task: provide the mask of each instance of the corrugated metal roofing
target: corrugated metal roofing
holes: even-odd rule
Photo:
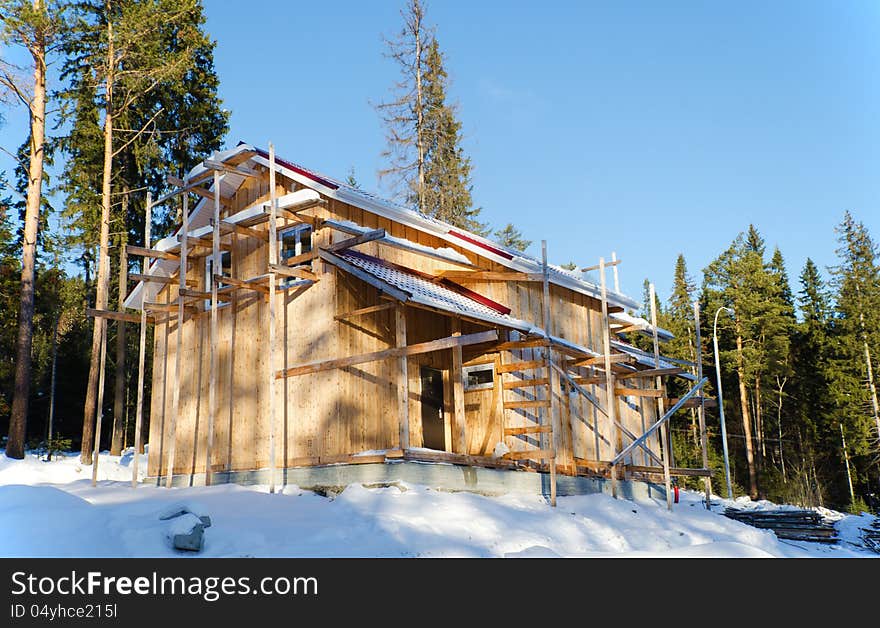
[[[336,254],[343,260],[384,282],[410,295],[412,301],[429,307],[527,332],[540,332],[529,323],[509,316],[505,311],[510,311],[499,304],[490,305],[481,301],[490,301],[474,293],[469,297],[467,289],[448,281],[455,289],[429,279],[416,272],[388,263],[381,259],[352,251],[344,251]]]

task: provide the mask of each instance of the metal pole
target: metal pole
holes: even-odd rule
[[[718,404],[722,439],[725,475],[727,487],[728,498],[733,500],[733,494],[730,474],[729,455],[728,450],[726,426],[724,414],[719,353],[717,335],[717,328],[718,314],[723,310],[728,311],[732,318],[735,314],[733,309],[721,306],[718,309],[715,314],[713,326],[713,339],[715,363],[718,394]]]

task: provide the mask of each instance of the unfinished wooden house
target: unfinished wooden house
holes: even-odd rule
[[[330,465],[393,464],[402,461],[440,462],[472,468],[543,474],[554,493],[557,479],[579,476],[660,479],[676,474],[706,475],[706,470],[675,469],[660,441],[667,418],[682,407],[700,405],[701,374],[660,356],[657,346],[669,333],[624,312],[639,305],[605,283],[605,267],[616,269],[616,261],[600,262],[598,282],[545,262],[528,256],[278,158],[272,152],[244,144],[203,161],[167,195],[149,205],[180,203],[183,219],[177,234],[127,251],[145,258],[143,273],[128,278],[134,284],[124,306],[141,313],[91,312],[95,315],[140,323],[154,326],[151,399],[138,402],[138,418],[149,400],[148,444],[148,475],[164,484],[195,477],[217,482],[256,472],[271,486],[283,481],[283,470]],[[682,399],[666,399],[662,377],[690,377],[693,387]],[[635,332],[655,337],[655,352],[639,350],[626,340]]]

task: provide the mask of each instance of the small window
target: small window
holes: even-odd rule
[[[305,224],[300,224],[279,232],[278,236],[279,242],[279,259],[281,264],[286,264],[289,259],[312,252],[312,226]],[[288,277],[278,283],[279,287],[285,287],[299,284],[305,281],[292,277]],[[296,266],[309,265],[310,261],[294,265]]]
[[[230,251],[220,251],[220,274],[224,276],[231,276],[232,268]],[[205,291],[210,292],[212,288],[212,281],[214,272],[213,267],[213,257],[209,256],[205,258]],[[208,309],[211,307],[211,299],[205,299],[205,308]],[[218,300],[218,306],[224,305],[229,302]],[[221,282],[217,285],[218,289],[222,288],[226,285]]]
[[[489,363],[487,364],[476,365],[463,368],[465,383],[465,390],[480,390],[493,388],[494,384],[494,364]]]

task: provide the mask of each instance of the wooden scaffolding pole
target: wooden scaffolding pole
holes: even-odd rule
[[[613,459],[617,455],[620,439],[620,433],[617,423],[617,398],[614,391],[615,387],[615,376],[611,366],[611,333],[609,321],[607,294],[605,261],[603,256],[599,261],[599,271],[600,277],[601,299],[603,344],[606,396],[608,406],[607,415],[610,420],[613,432],[611,446]],[[618,494],[618,481],[616,465],[612,464],[610,471],[612,491],[612,495],[616,498]]]
[[[221,207],[220,190],[220,171],[213,170],[213,197],[214,203],[212,223],[213,227],[211,271],[208,276],[211,283],[210,355],[209,376],[209,408],[206,440],[205,463],[205,484],[209,486],[212,482],[212,470],[214,430],[217,417],[217,398],[216,394],[217,380],[218,303],[218,283],[214,278],[214,274],[222,274],[220,259],[220,211]]]
[[[183,330],[185,314],[185,300],[179,293],[177,306],[178,312],[176,338],[175,370],[172,385],[172,407],[169,434],[170,441],[166,466],[166,487],[171,488],[172,484],[176,446],[176,431],[179,409],[183,343]],[[182,216],[182,230],[180,245],[179,290],[186,290],[186,285],[189,219],[188,194],[182,196],[183,201]]]
[[[143,284],[141,293],[142,298],[140,322],[138,377],[134,442],[134,454],[132,462],[132,488],[136,488],[138,484],[139,460],[140,453],[143,449],[142,436],[143,407],[144,399],[145,359],[147,313],[143,303],[146,299],[147,284]],[[144,235],[144,248],[150,248],[152,211],[152,196],[148,190],[146,200]],[[146,276],[148,268],[148,258],[144,257],[142,261],[142,274]]]
[[[709,469],[708,454],[708,445],[705,416],[705,395],[701,395],[698,410],[698,415],[703,469]],[[694,301],[693,305],[694,313],[697,377],[699,380],[703,378],[702,355],[700,320],[700,306],[698,301]],[[705,505],[708,511],[711,507],[711,477],[707,475],[704,479]]]
[[[268,258],[269,272],[268,276],[269,300],[267,311],[267,335],[268,349],[266,353],[267,369],[265,374],[267,389],[267,408],[269,423],[268,445],[269,449],[269,493],[275,493],[276,448],[275,443],[275,430],[276,426],[275,413],[275,337],[276,333],[275,324],[275,316],[276,274],[271,270],[272,266],[278,264],[277,249],[277,214],[276,173],[274,144],[269,142],[269,169],[270,213],[268,225]]]
[[[398,357],[398,372],[397,393],[399,428],[399,440],[400,448],[406,451],[410,446],[410,428],[408,404],[408,359],[406,355]],[[402,303],[398,303],[395,308],[395,322],[396,348],[406,347],[407,337],[405,307]]]
[[[466,419],[464,397],[463,364],[462,344],[455,344],[452,348],[452,373],[453,395],[453,411],[452,448],[453,452],[468,455],[468,450],[466,436]],[[457,318],[452,318],[452,338],[461,338],[461,321]]]
[[[100,350],[100,368],[96,414],[96,421],[94,438],[91,485],[96,487],[97,481],[99,454],[102,424],[106,363],[107,325],[106,321],[102,321],[102,326]]]
[[[111,454],[120,455],[123,447],[125,430],[123,418],[127,411],[125,378],[126,334],[126,320],[118,320],[117,324],[116,357],[114,391],[114,401],[113,422],[111,436]],[[118,277],[118,311],[124,313],[128,279],[128,263],[126,251],[124,244],[120,246],[120,261]],[[127,194],[123,199],[123,215],[127,215]]]
[[[542,434],[541,439],[544,443],[542,449],[551,451],[551,455],[547,462],[550,472],[550,500],[551,506],[556,507],[557,480],[556,475],[557,430],[554,423],[557,409],[554,403],[554,393],[558,385],[556,375],[552,366],[552,342],[544,349],[545,353],[547,374],[549,384],[548,388],[549,406],[542,415],[549,415],[548,420],[543,423],[542,427],[550,426],[550,434]],[[542,321],[545,334],[548,340],[551,338],[551,309],[549,283],[549,268],[547,258],[547,241],[542,239]]]
[[[661,425],[661,444],[663,463],[663,469],[667,508],[672,510],[672,492],[670,470],[671,444],[669,439],[670,431],[666,422]],[[655,288],[652,282],[649,286],[649,294],[655,368],[660,368],[659,336],[658,337]],[[665,404],[664,397],[657,397],[658,409],[658,416],[663,416],[665,412]],[[655,389],[663,390],[662,377],[658,375],[655,380]]]

